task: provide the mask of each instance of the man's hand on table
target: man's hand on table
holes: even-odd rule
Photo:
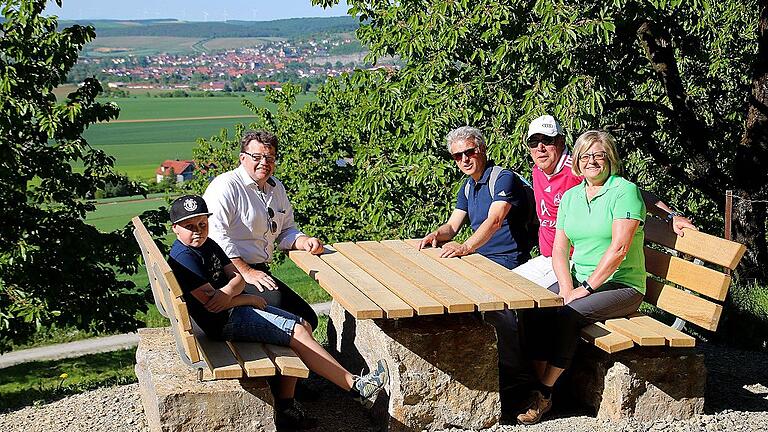
[[[297,239],[295,244],[295,248],[299,250],[303,250],[310,253],[314,255],[318,255],[323,253],[324,249],[323,243],[319,239],[315,237],[302,236]]]
[[[428,234],[420,241],[418,249],[420,250],[428,246],[435,248],[437,247],[437,234],[436,232],[432,232]]]
[[[468,255],[474,252],[470,247],[465,244],[454,242],[448,242],[442,246],[441,258],[445,258],[458,257]]]
[[[250,268],[244,273],[242,275],[246,282],[256,287],[260,293],[266,290],[275,290],[279,288],[273,278],[265,272]]]

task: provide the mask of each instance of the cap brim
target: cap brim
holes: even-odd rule
[[[203,215],[209,216],[213,214],[210,212],[203,212],[201,213],[191,214],[177,220],[170,222],[173,224],[178,224],[178,223],[188,219]]]

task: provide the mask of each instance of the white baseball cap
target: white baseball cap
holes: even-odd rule
[[[535,134],[541,134],[552,137],[559,135],[564,135],[563,129],[557,119],[550,115],[544,115],[537,118],[530,123],[526,139]]]

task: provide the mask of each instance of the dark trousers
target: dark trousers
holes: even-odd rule
[[[523,334],[524,348],[532,360],[545,361],[558,368],[567,369],[570,365],[576,350],[581,328],[592,323],[606,319],[622,317],[637,311],[643,299],[643,295],[635,289],[619,283],[608,282],[600,286],[596,292],[558,308],[540,308],[523,310],[524,330]],[[548,290],[559,294],[559,286],[556,282]]]
[[[318,317],[310,305],[287,285],[271,274],[268,264],[263,263],[257,264],[249,264],[251,268],[267,273],[272,277],[278,287],[278,290],[269,290],[259,291],[254,285],[246,284],[246,291],[250,294],[258,295],[266,300],[267,304],[295,314],[302,318],[311,325],[312,329],[316,329],[318,325]]]

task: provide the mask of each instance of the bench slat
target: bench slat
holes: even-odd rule
[[[383,318],[384,314],[381,308],[317,256],[304,251],[294,251],[289,252],[290,259],[300,268],[316,281],[347,311],[357,319]]]
[[[174,276],[170,267],[152,239],[150,235],[138,217],[132,219],[136,231],[141,237],[141,242],[147,247],[147,251],[152,261],[159,266],[161,273],[166,276],[167,282],[167,289],[169,289],[174,297],[181,297],[183,293],[178,284]]]
[[[165,299],[156,279],[149,270],[152,265],[152,259],[149,253],[141,232],[146,230],[142,223],[138,217],[134,217],[132,220],[135,228],[133,234],[140,248],[145,266],[147,270],[148,277],[155,302],[161,314],[167,318],[168,316],[168,308],[165,303]]]
[[[660,335],[648,328],[640,325],[640,324],[632,322],[625,318],[607,319],[604,324],[607,328],[614,332],[620,333],[632,339],[637,344],[641,346],[664,346],[666,342],[664,336]]]
[[[712,263],[724,266],[733,270],[738,264],[747,249],[744,245],[698,231],[686,229],[683,237],[677,236],[665,222],[655,217],[648,217],[644,226],[646,241],[651,241]]]
[[[226,342],[234,354],[240,365],[248,377],[252,377],[275,376],[277,368],[266,352],[263,344],[251,342]]]
[[[409,260],[401,256],[390,249],[383,246],[376,248],[373,242],[357,242],[356,244],[348,243],[343,245],[348,249],[353,245],[366,252],[400,275],[410,281],[446,307],[449,313],[473,312],[476,307],[473,301],[450,286],[421,269]],[[366,250],[365,245],[372,249]]]
[[[458,269],[434,260],[427,256],[400,240],[387,240],[376,244],[380,247],[385,247],[390,249],[401,255],[446,284],[453,287],[458,287],[476,304],[478,311],[502,310],[505,306],[505,300],[492,291],[487,290],[461,275]]]
[[[168,287],[169,281],[166,275],[162,274],[161,265],[157,262],[153,262],[148,272],[151,277],[155,277],[164,296],[166,304],[171,304],[172,308],[168,311],[173,313],[168,318],[171,323],[172,331],[178,335],[178,340],[182,342],[184,352],[193,364],[200,361],[199,348],[195,338],[192,333],[193,328],[188,313],[185,319],[190,322],[190,329],[186,330],[182,328],[181,320],[179,317],[179,311],[173,305],[175,301],[183,302],[183,299],[171,297],[171,293]]]
[[[691,347],[695,346],[695,338],[658,321],[649,316],[638,313],[628,317],[630,321],[645,327],[658,334],[663,336],[667,340],[667,344],[671,347]]]
[[[634,342],[628,337],[620,333],[613,332],[606,327],[601,323],[595,323],[581,328],[581,337],[589,343],[593,344],[597,347],[608,353],[613,353],[634,347]]]
[[[428,315],[443,314],[445,309],[442,304],[430,296],[418,287],[400,275],[392,271],[385,265],[360,248],[360,247],[350,243],[340,243],[333,246],[340,252],[361,268],[363,268],[372,276],[412,307],[418,315]]]
[[[214,379],[233,379],[242,378],[244,374],[243,370],[234,354],[226,343],[209,339],[197,325],[193,325],[194,336],[198,343],[199,350],[205,361]]]
[[[683,291],[669,285],[663,284],[648,277],[646,284],[647,288],[645,297],[645,301],[687,321],[697,325],[708,330],[716,331],[722,311],[722,306],[709,301],[705,299]]]
[[[174,310],[174,314],[180,326],[180,329],[186,331],[191,331],[192,329],[190,318],[186,304],[181,297],[175,297],[171,299],[171,301]]]
[[[279,370],[281,375],[300,378],[307,378],[309,375],[309,370],[307,367],[294,351],[288,347],[267,344],[263,344],[265,349],[270,358]]]
[[[331,253],[325,253],[319,257],[332,267],[364,294],[378,305],[385,313],[387,318],[392,318],[413,317],[414,311],[412,308],[378,281],[355,264],[342,254],[333,250]]]
[[[645,246],[645,253],[646,271],[662,278],[720,301],[725,300],[731,281],[731,277],[717,271],[653,249]]]
[[[507,284],[527,295],[534,300],[539,307],[554,307],[563,305],[563,299],[556,294],[540,286],[481,255],[475,253],[461,258],[483,272],[485,277],[490,276]]]

